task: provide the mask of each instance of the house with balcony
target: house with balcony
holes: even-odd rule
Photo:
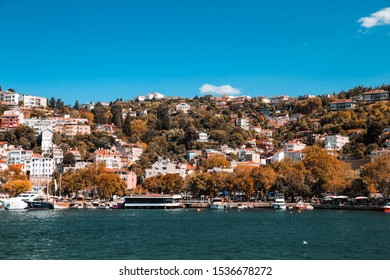
[[[363,101],[365,102],[369,102],[386,101],[390,100],[390,96],[389,92],[381,89],[378,89],[363,93]]]
[[[6,129],[12,128],[16,128],[20,125],[18,124],[22,124],[24,120],[24,115],[21,111],[15,110],[6,110],[8,111],[4,111],[3,115],[1,115],[1,128]]]
[[[332,102],[331,101],[329,109],[330,111],[347,110],[352,109],[357,107],[356,102],[355,102],[351,100],[338,100],[340,101]]]
[[[345,144],[349,143],[349,137],[338,135],[328,135],[326,136],[325,137],[325,149],[328,151],[340,151]]]
[[[104,163],[106,167],[106,168],[113,169],[118,169],[122,168],[121,159],[121,154],[110,151],[101,149],[97,149],[92,155],[91,158],[94,163]]]
[[[176,174],[180,175],[183,179],[188,175],[194,172],[195,168],[187,163],[181,163],[170,161],[170,159],[159,159],[158,161],[153,164],[151,168],[149,168],[145,169],[145,178],[149,178],[154,176],[172,174]]]
[[[129,190],[136,188],[137,184],[137,176],[135,173],[135,172],[123,169],[119,169],[115,171],[115,174],[119,175],[121,179],[123,179],[126,183],[126,189]]]

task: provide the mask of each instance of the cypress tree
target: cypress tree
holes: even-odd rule
[[[131,121],[131,117],[129,113],[127,113],[124,123],[123,128],[123,132],[126,137],[128,137],[129,142],[133,141],[132,140],[132,130]]]

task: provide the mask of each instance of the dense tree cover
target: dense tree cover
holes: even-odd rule
[[[22,146],[23,149],[31,150],[32,149],[36,146],[37,146],[37,137],[36,137],[34,129],[28,126],[23,125],[19,125],[16,129],[9,129],[5,131],[0,132],[0,141],[5,141],[9,143],[7,144],[18,146]]]
[[[77,192],[82,190],[88,187],[91,188],[98,193],[100,197],[108,198],[115,194],[120,195],[125,194],[126,190],[126,185],[124,181],[120,177],[120,176],[111,172],[106,169],[104,164],[92,164],[85,168],[80,169],[76,170],[71,170],[63,174],[62,179],[62,191],[64,195],[73,197]]]
[[[353,174],[348,166],[320,149],[323,143],[319,142],[314,145],[312,134],[335,133],[350,137],[350,143],[343,147],[342,156],[364,158],[373,150],[383,148],[389,136],[383,133],[384,128],[390,126],[390,102],[385,101],[368,104],[360,102],[358,108],[333,112],[329,110],[329,104],[339,98],[354,98],[371,88],[359,87],[328,96],[318,96],[314,98],[301,98],[272,105],[262,103],[256,98],[240,103],[227,103],[219,106],[210,95],[195,98],[154,100],[145,102],[116,100],[108,106],[103,106],[99,101],[91,111],[81,107],[76,100],[75,106],[65,105],[61,99],[50,98],[48,104],[56,115],[66,113],[74,117],[87,118],[93,132],[89,135],[77,135],[71,140],[56,132],[53,137],[53,142],[64,150],[66,157],[64,162],[72,164],[73,160],[66,152],[69,148],[78,150],[84,160],[88,160],[91,154],[98,148],[109,149],[114,145],[116,138],[143,145],[145,150],[139,161],[131,167],[139,177],[138,184],[142,183],[143,170],[161,157],[181,162],[185,162],[185,152],[190,149],[207,150],[224,144],[236,149],[247,143],[247,139],[266,139],[266,137],[236,126],[234,121],[238,117],[248,118],[251,125],[274,130],[273,143],[276,148],[281,148],[284,142],[302,137],[301,131],[310,131],[311,135],[303,140],[311,147],[306,150],[304,159],[301,163],[285,162],[249,169],[238,168],[235,173],[217,173],[210,176],[205,173],[194,173],[182,186],[170,178],[161,181],[159,186],[153,187],[153,180],[145,181],[145,187],[150,191],[170,192],[180,187],[199,195],[217,195],[223,190],[231,193],[243,191],[249,197],[254,193],[266,196],[269,191],[283,192],[289,197],[318,195],[324,192],[333,193],[354,193],[360,191],[364,192],[370,187],[384,184],[376,181],[370,181],[367,176],[360,178]],[[17,129],[0,132],[0,140],[27,149],[39,150],[39,144],[33,129],[20,125]],[[302,114],[299,119],[276,128],[272,126],[265,116],[265,110],[278,111],[291,115],[295,113]],[[198,172],[217,167],[225,168],[230,166],[229,162],[234,156],[217,159],[203,155],[198,160]],[[69,176],[65,176],[64,182],[73,180],[74,186],[68,185],[68,194],[80,188],[93,185],[97,188],[96,177],[93,183],[86,183],[80,170]],[[101,124],[114,124],[116,129],[114,135],[97,130]],[[192,106],[188,114],[177,112],[175,106],[183,101]],[[146,115],[139,114],[133,118],[128,114],[123,120],[122,109],[130,109],[134,112],[147,111]],[[41,110],[33,109],[28,112],[32,117],[45,117],[46,113]],[[199,132],[207,132],[210,142],[198,142]],[[381,88],[389,90],[390,86],[384,84]],[[8,108],[1,104],[0,111]],[[226,95],[222,100],[227,101]]]
[[[376,157],[373,161],[363,166],[361,172],[361,176],[364,182],[368,187],[371,192],[375,192],[377,191],[381,193],[386,197],[390,197],[390,154],[380,156]]]
[[[1,185],[0,190],[9,193],[13,196],[16,196],[21,193],[26,191],[31,190],[31,183],[28,179],[24,172],[22,171],[22,167],[19,165],[14,165],[10,164],[12,165],[8,165],[8,168],[4,170],[0,170],[0,181]]]
[[[147,191],[158,193],[174,193],[181,192],[189,194],[196,197],[205,196],[217,196],[221,194],[229,194],[231,197],[238,193],[243,193],[247,199],[261,195],[261,197],[267,197],[268,192],[273,191],[279,193],[284,194],[287,199],[292,200],[296,197],[310,198],[314,196],[320,196],[324,193],[332,194],[361,193],[367,193],[367,185],[359,184],[358,178],[352,171],[349,165],[326,153],[326,151],[318,147],[310,147],[305,152],[305,160],[298,162],[293,162],[288,159],[269,165],[254,168],[243,166],[238,166],[233,173],[222,172],[214,173],[204,172],[200,171],[186,177],[184,183],[179,175],[169,175],[153,177],[147,179],[142,183]]]

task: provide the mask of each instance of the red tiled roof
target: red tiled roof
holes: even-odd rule
[[[377,89],[375,90],[374,90],[363,93],[363,95],[372,94],[381,93],[386,92],[388,92],[381,89]]]

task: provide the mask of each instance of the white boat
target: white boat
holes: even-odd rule
[[[390,202],[387,202],[383,207],[383,211],[386,213],[390,213]]]
[[[226,207],[225,203],[224,203],[222,198],[216,197],[217,198],[213,198],[209,207],[210,207],[211,210],[224,210]]]
[[[127,209],[167,209],[180,208],[183,206],[182,201],[182,195],[169,195],[151,194],[149,195],[133,196],[125,197],[124,208]]]
[[[309,204],[305,206],[307,207],[304,209],[309,210],[313,210],[314,209],[313,205]]]
[[[273,206],[274,209],[285,210],[286,210],[286,204],[284,198],[277,198],[276,197],[275,202]]]
[[[35,199],[39,198],[39,192],[29,191],[20,194],[16,197],[5,199],[2,202],[3,206],[5,210],[21,210],[28,209],[28,206],[27,201],[31,202]]]
[[[54,209],[69,209],[70,207],[70,202],[65,201],[61,200],[58,200],[53,203],[54,207]]]

